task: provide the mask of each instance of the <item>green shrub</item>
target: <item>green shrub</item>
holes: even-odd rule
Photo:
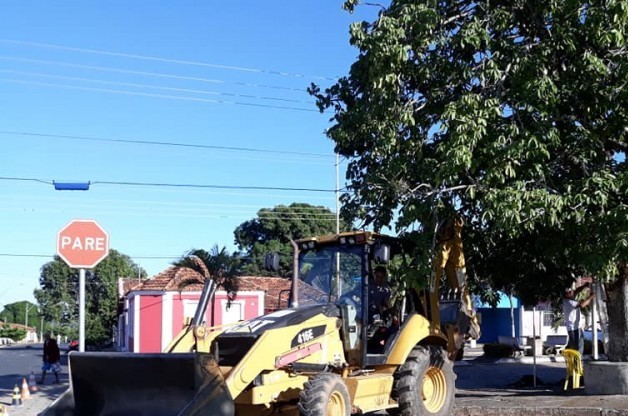
[[[14,328],[2,328],[4,329],[0,329],[0,337],[4,337],[9,338],[16,342],[23,340],[26,336],[27,334],[25,330]]]

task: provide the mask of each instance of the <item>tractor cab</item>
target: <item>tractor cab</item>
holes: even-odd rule
[[[402,253],[398,239],[370,232],[350,232],[336,235],[309,238],[295,242],[295,273],[291,306],[298,307],[321,304],[334,304],[339,308],[341,317],[341,335],[347,359],[350,365],[364,366],[383,355],[387,341],[392,338],[399,327],[399,315],[391,305],[391,289],[386,282],[374,278],[375,269],[385,270],[392,256]]]

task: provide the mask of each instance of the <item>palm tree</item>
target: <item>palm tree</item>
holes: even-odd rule
[[[172,263],[175,267],[187,268],[196,271],[201,278],[200,284],[210,279],[214,280],[216,287],[224,289],[228,294],[228,303],[234,298],[238,288],[238,282],[236,276],[238,274],[241,261],[236,255],[231,255],[224,245],[221,250],[217,244],[211,248],[209,252],[203,249],[193,249],[188,252],[180,259]],[[178,289],[197,282],[183,281]],[[212,310],[213,312],[215,299],[212,293]],[[214,326],[214,317],[212,312],[211,321],[211,325]]]

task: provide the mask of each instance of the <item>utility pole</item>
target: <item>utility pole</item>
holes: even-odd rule
[[[336,209],[336,234],[339,234],[340,230],[340,224],[339,211],[340,207],[339,194],[339,156],[337,152],[335,154],[335,161],[336,185],[335,189]]]
[[[25,305],[25,327],[28,327],[28,316],[29,306],[30,306],[28,302]]]

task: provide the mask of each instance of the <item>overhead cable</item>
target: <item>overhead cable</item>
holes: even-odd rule
[[[0,134],[4,134],[28,136],[51,138],[59,138],[72,140],[85,141],[113,142],[118,143],[163,146],[168,146],[190,148],[236,151],[278,154],[331,158],[334,156],[318,153],[276,150],[257,148],[208,145],[201,144],[174,142],[167,142],[152,140],[136,140],[83,136],[52,134],[20,131],[0,130]]]
[[[171,74],[121,69],[114,68],[68,63],[63,62],[23,58],[0,55],[0,60],[8,60],[12,61],[32,63],[61,66],[107,72],[157,77],[182,80],[219,84],[229,84],[247,87],[255,87],[290,91],[305,92],[305,89],[301,88],[287,87],[255,83],[245,82],[228,81],[222,80]]]
[[[7,73],[17,75],[22,75],[76,81],[116,86],[152,89],[177,92],[197,94],[208,95],[215,95],[253,99],[267,100],[306,104],[315,104],[312,102],[278,97],[274,97],[245,94],[240,94],[212,91],[192,89],[168,87],[148,84],[121,82],[86,78],[55,75],[50,74],[24,71],[4,70],[0,70],[0,73]]]
[[[253,186],[221,185],[184,184],[164,183],[136,182],[120,181],[91,181],[92,184],[114,185],[131,186],[165,187],[203,188],[220,189],[234,189],[241,190],[245,189],[252,190],[266,190],[289,191],[317,192],[330,193],[334,193],[337,191],[333,189],[299,188],[283,187]]]
[[[90,181],[90,185],[107,185],[130,186],[162,187],[179,188],[197,188],[220,189],[247,190],[264,190],[287,191],[311,192],[330,193],[334,193],[337,191],[333,189],[299,188],[285,187],[253,186],[224,185],[204,184],[185,184],[167,183],[145,182],[117,181]],[[53,185],[53,181],[48,181],[35,178],[11,177],[0,176],[0,180],[23,181],[30,181]]]
[[[318,110],[306,108],[283,106],[264,104],[242,102],[238,101],[220,100],[216,100],[194,97],[168,95],[116,90],[88,87],[83,87],[68,85],[39,82],[0,78],[0,82],[14,83],[68,89],[116,94],[147,97],[168,99],[211,103],[218,104],[230,104],[246,106],[280,109],[300,111],[311,112],[319,112]]]
[[[308,75],[256,68],[235,66],[185,60],[166,58],[153,56],[132,54],[84,48],[64,46],[60,45],[7,39],[0,39],[0,43],[4,43],[44,48],[62,50],[101,55],[120,57],[135,59],[179,64],[229,70],[285,76],[289,77],[308,78],[336,81],[336,78],[321,76]]]

